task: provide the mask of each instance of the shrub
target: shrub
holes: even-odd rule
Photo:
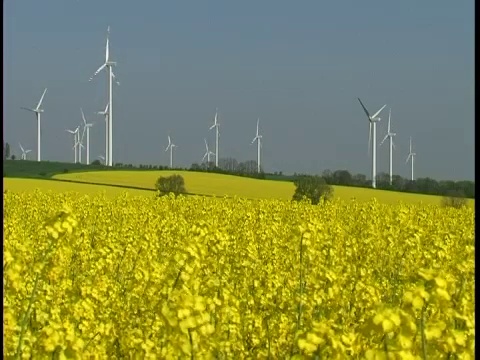
[[[63,169],[63,173],[68,173],[69,171],[69,169],[65,168]]]
[[[159,196],[168,195],[166,194],[172,193],[176,196],[183,193],[186,193],[184,178],[180,175],[175,174],[167,177],[159,177],[156,183],[155,187],[159,192]]]
[[[101,164],[100,160],[97,159],[93,161],[92,160],[91,165],[102,165],[102,162]]]
[[[467,206],[467,200],[462,190],[450,190],[442,200],[442,205],[445,207],[451,207],[459,209],[460,208]]]
[[[292,200],[296,201],[300,201],[305,197],[310,200],[313,205],[315,205],[319,203],[322,198],[325,202],[329,200],[333,197],[333,188],[329,185],[328,185],[323,177],[319,176],[300,175],[294,180],[294,184],[296,187]]]

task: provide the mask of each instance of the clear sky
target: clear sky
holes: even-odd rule
[[[47,160],[73,161],[72,138],[65,130],[81,123],[80,106],[95,124],[91,132],[91,157],[104,154],[104,119],[93,113],[104,108],[107,100],[106,73],[100,74],[92,83],[87,80],[103,62],[107,25],[111,27],[111,55],[117,66],[114,71],[121,85],[114,87],[114,162],[168,164],[169,156],[164,150],[169,132],[176,146],[175,164],[185,167],[202,160],[205,137],[214,149],[214,131],[208,131],[218,106],[220,127],[220,157],[235,157],[240,161],[256,159],[256,146],[251,144],[258,116],[263,137],[263,164],[266,171],[320,173],[326,169],[345,169],[370,176],[371,161],[368,155],[368,122],[357,100],[359,96],[371,111],[388,104],[377,130],[377,143],[381,141],[386,131],[389,106],[392,110],[392,129],[395,133],[394,173],[408,178],[410,166],[406,164],[409,136],[413,137],[416,176],[455,180],[474,179],[474,0],[336,1],[296,1],[274,0],[253,1],[67,0],[4,0],[4,119],[5,139],[19,155],[18,142],[32,150],[31,159],[36,157],[36,125],[33,114],[19,108],[36,106],[44,87],[48,88],[42,118],[42,157]],[[378,149],[377,171],[388,172],[388,147],[386,143]]]

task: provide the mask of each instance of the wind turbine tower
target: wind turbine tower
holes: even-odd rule
[[[393,169],[392,160],[393,148],[395,148],[394,142],[393,141],[393,137],[397,135],[391,131],[391,109],[389,109],[389,113],[388,126],[387,133],[381,142],[380,147],[388,137],[389,141],[390,148],[389,155],[389,167],[390,185],[392,185],[393,179]]]
[[[410,137],[409,152],[408,156],[406,160],[406,162],[407,164],[410,159],[411,161],[411,181],[414,181],[414,160],[416,155],[417,154],[412,151],[412,137]]]
[[[107,30],[106,51],[105,54],[105,63],[99,67],[93,75],[89,80],[90,81],[100,72],[106,67],[108,71],[108,97],[109,98],[108,103],[109,108],[108,115],[108,150],[107,154],[108,166],[113,166],[113,152],[112,148],[113,138],[113,125],[112,121],[113,117],[113,79],[116,79],[112,69],[117,63],[110,60],[109,49],[109,39],[110,27],[108,27]],[[119,85],[118,81],[115,82]]]
[[[36,107],[36,108],[33,109],[22,107],[22,109],[30,111],[35,113],[36,114],[37,124],[37,161],[41,161],[41,118],[40,114],[44,112],[44,110],[40,108],[42,104],[43,99],[47,90],[47,88],[45,88],[45,89]]]
[[[108,102],[104,111],[98,111],[97,114],[102,115],[105,117],[105,153],[104,164],[108,164],[108,157],[109,141],[108,134],[109,130],[108,123],[108,111],[109,105]]]
[[[379,109],[374,115],[370,115],[370,114],[360,99],[359,97],[358,99],[364,111],[367,116],[369,123],[369,140],[368,145],[370,150],[371,143],[373,142],[372,147],[372,188],[376,188],[376,123],[382,119],[378,116],[382,110],[386,107],[386,104]]]
[[[256,140],[257,142],[257,172],[260,173],[261,171],[261,143],[262,135],[259,134],[259,119],[257,119],[257,122],[256,135],[253,139],[251,143],[252,145]]]
[[[169,135],[168,137],[168,145],[165,150],[166,151],[170,150],[170,168],[173,168],[173,148],[177,146],[171,141],[171,139]]]
[[[210,130],[214,128],[216,129],[216,140],[215,159],[215,165],[218,169],[219,149],[219,126],[220,124],[218,122],[218,109],[216,109],[216,111],[214,119],[214,123],[210,128]]]
[[[83,118],[84,126],[84,133],[86,129],[86,133],[86,156],[86,162],[88,166],[90,164],[89,159],[89,132],[90,128],[94,125],[91,123],[87,123],[82,109],[81,107],[82,120]]]

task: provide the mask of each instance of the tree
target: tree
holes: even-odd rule
[[[310,199],[311,203],[315,205],[319,203],[322,198],[325,202],[329,200],[333,197],[333,188],[326,183],[325,179],[317,175],[313,176],[307,175],[300,175],[294,180],[294,184],[296,187],[292,200],[296,201],[300,201],[305,197]]]
[[[101,161],[97,159],[93,161],[92,160],[91,165],[102,165]]]
[[[4,159],[6,159],[10,158],[10,146],[8,142],[4,144]]]
[[[449,190],[446,195],[442,200],[442,205],[445,207],[453,207],[458,209],[466,206],[467,204],[467,199],[465,198],[465,194],[460,190]]]
[[[346,170],[338,170],[333,173],[332,179],[333,177],[333,183],[339,185],[351,185],[352,183],[352,177],[350,173]]]
[[[155,187],[159,192],[159,196],[168,195],[166,194],[172,193],[176,196],[183,193],[186,193],[185,183],[183,177],[180,175],[175,174],[167,177],[159,177],[156,183]]]
[[[16,158],[16,157],[13,153],[10,158],[12,159],[10,160],[15,160]]]

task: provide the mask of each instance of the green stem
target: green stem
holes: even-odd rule
[[[420,326],[421,335],[422,347],[422,356],[423,360],[427,360],[426,338],[425,333],[425,327],[424,314],[426,305],[422,309],[421,313]]]
[[[23,337],[26,329],[27,319],[29,318],[32,306],[33,306],[34,300],[36,293],[40,272],[38,272],[35,279],[34,286],[32,293],[30,297],[28,306],[23,318],[22,319],[21,324],[21,329],[16,351],[15,358],[16,359],[20,359],[21,355],[21,348],[23,340]]]

